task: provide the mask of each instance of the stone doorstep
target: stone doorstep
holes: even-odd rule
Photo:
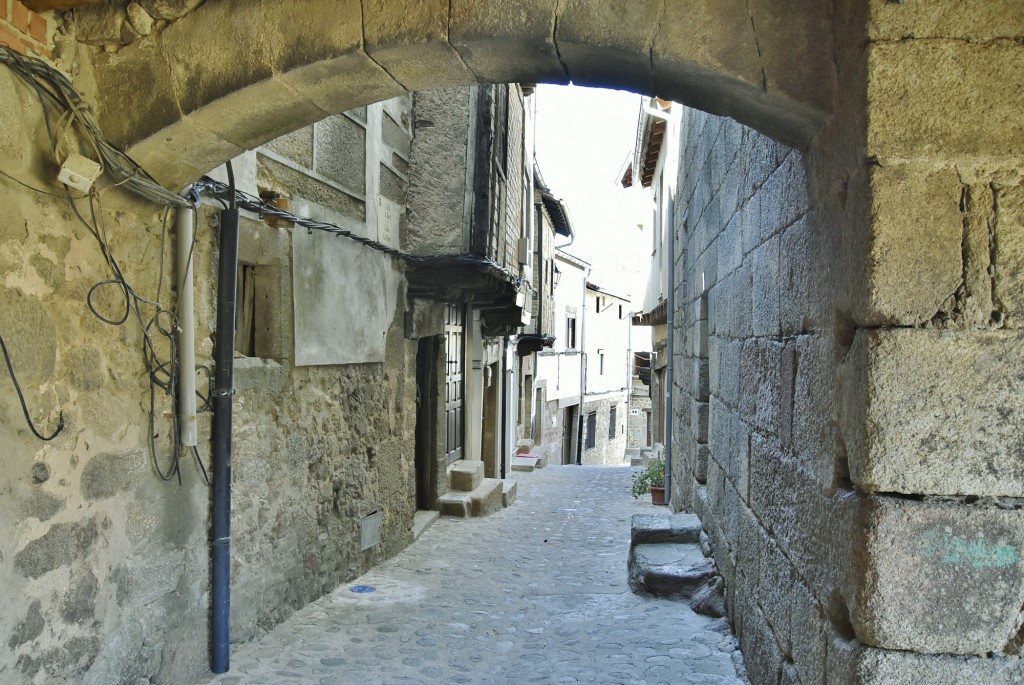
[[[517,456],[512,458],[511,469],[512,471],[523,472],[531,472],[535,470],[538,461],[536,458],[529,456]]]
[[[438,498],[439,513],[442,515],[466,518],[471,516],[471,511],[469,495],[465,493],[456,493],[450,492]]]
[[[643,544],[668,543],[692,544],[699,543],[702,530],[701,520],[694,514],[683,513],[666,516],[662,515],[634,514],[631,521],[631,547]]]
[[[497,479],[485,478],[479,487],[470,493],[471,510],[472,516],[487,516],[503,508],[503,480]]]
[[[636,594],[647,594],[668,598],[691,599],[707,586],[709,582],[713,582],[718,574],[713,562],[705,557],[698,544],[659,543],[637,545],[631,549],[628,566],[630,587]]]
[[[509,507],[517,500],[517,482],[513,480],[510,479],[502,481],[502,503],[505,508]]]
[[[452,491],[465,492],[471,492],[480,486],[484,476],[483,470],[484,466],[483,461],[469,461],[461,460],[456,462],[448,468],[449,488]]]
[[[412,528],[413,540],[417,540],[433,523],[439,519],[440,513],[436,511],[422,510],[415,511]]]
[[[505,499],[505,492],[504,481],[498,479],[484,478],[478,487],[469,492],[449,492],[438,499],[440,514],[462,518],[486,516],[503,508]]]

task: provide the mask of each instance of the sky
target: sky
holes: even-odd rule
[[[545,181],[554,195],[565,201],[578,237],[566,251],[593,264],[591,280],[616,294],[632,295],[637,310],[641,305],[651,249],[651,232],[641,232],[637,225],[642,223],[649,226],[652,209],[643,191],[623,189],[619,182],[627,160],[634,149],[641,96],[621,91],[541,84],[536,94],[536,157]],[[638,277],[637,270],[645,272]]]

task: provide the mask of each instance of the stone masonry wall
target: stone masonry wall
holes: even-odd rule
[[[61,411],[67,426],[54,442],[44,443],[30,435],[5,369],[0,404],[0,546],[0,682],[12,684],[54,682],[189,682],[208,668],[209,492],[191,455],[182,455],[182,484],[161,481],[155,472],[148,440],[149,386],[142,360],[140,327],[132,320],[118,328],[101,323],[86,307],[87,291],[109,275],[95,238],[77,221],[52,180],[54,172],[36,98],[5,69],[0,69],[0,171],[44,192],[33,192],[0,175],[6,217],[0,226],[0,328],[34,420],[43,432],[52,430]],[[233,640],[248,640],[262,633],[301,606],[404,547],[409,541],[414,502],[415,342],[403,338],[401,311],[387,335],[386,363],[325,367],[294,367],[288,358],[243,360],[236,375],[232,597]],[[143,297],[156,297],[160,271],[162,223],[159,209],[135,201],[116,190],[103,190],[97,214],[126,277]],[[196,267],[197,361],[211,366],[217,215],[204,209],[197,223]],[[160,393],[156,400],[157,456],[163,469],[169,469],[169,401]],[[383,513],[382,545],[361,553],[359,520],[376,509]],[[289,230],[256,223],[265,252],[289,257]],[[114,287],[97,291],[96,306],[113,317],[124,307]],[[209,416],[201,416],[199,456],[209,465]],[[163,302],[172,304],[173,250],[168,247]]]
[[[918,5],[877,1],[837,4],[837,64],[841,84],[837,113],[808,152],[793,151],[733,122],[690,110],[685,115],[676,210],[676,331],[673,505],[700,513],[727,585],[728,611],[742,645],[753,684],[1022,683],[1021,639],[1024,599],[1024,509],[1021,503],[1019,450],[1021,338],[1013,304],[1022,257],[1014,249],[1024,225],[1015,200],[1021,187],[1020,129],[1009,113],[1022,96],[1004,87],[1020,64],[1020,12],[998,3]]]
[[[596,421],[595,444],[593,448],[587,449],[584,444],[580,461],[585,465],[621,465],[624,461],[627,438],[625,429],[628,417],[627,406],[623,395],[599,400],[586,401],[582,408],[583,428],[583,441],[587,438],[587,417],[594,412]],[[614,437],[610,437],[611,408],[615,408],[615,430]]]

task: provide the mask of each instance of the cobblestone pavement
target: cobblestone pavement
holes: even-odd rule
[[[629,496],[630,468],[556,466],[518,475],[519,500],[511,507],[484,519],[440,519],[404,552],[301,610],[262,639],[236,648],[230,673],[203,681],[220,685],[292,684],[331,685],[368,685],[372,683],[443,683],[494,684],[530,683],[717,684],[742,685],[733,662],[743,664],[727,623],[697,615],[681,602],[634,596],[627,587],[627,558],[631,514],[668,512]],[[355,585],[373,586],[377,591],[361,595],[350,590]]]

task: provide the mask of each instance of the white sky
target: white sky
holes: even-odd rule
[[[644,192],[623,189],[619,182],[625,161],[634,148],[641,96],[621,91],[543,84],[538,86],[536,97],[536,155],[543,177],[555,196],[564,199],[578,237],[568,251],[594,265],[590,280],[617,294],[631,295],[637,310],[642,302],[651,252],[650,232],[639,229],[638,224],[650,225],[652,210]]]

